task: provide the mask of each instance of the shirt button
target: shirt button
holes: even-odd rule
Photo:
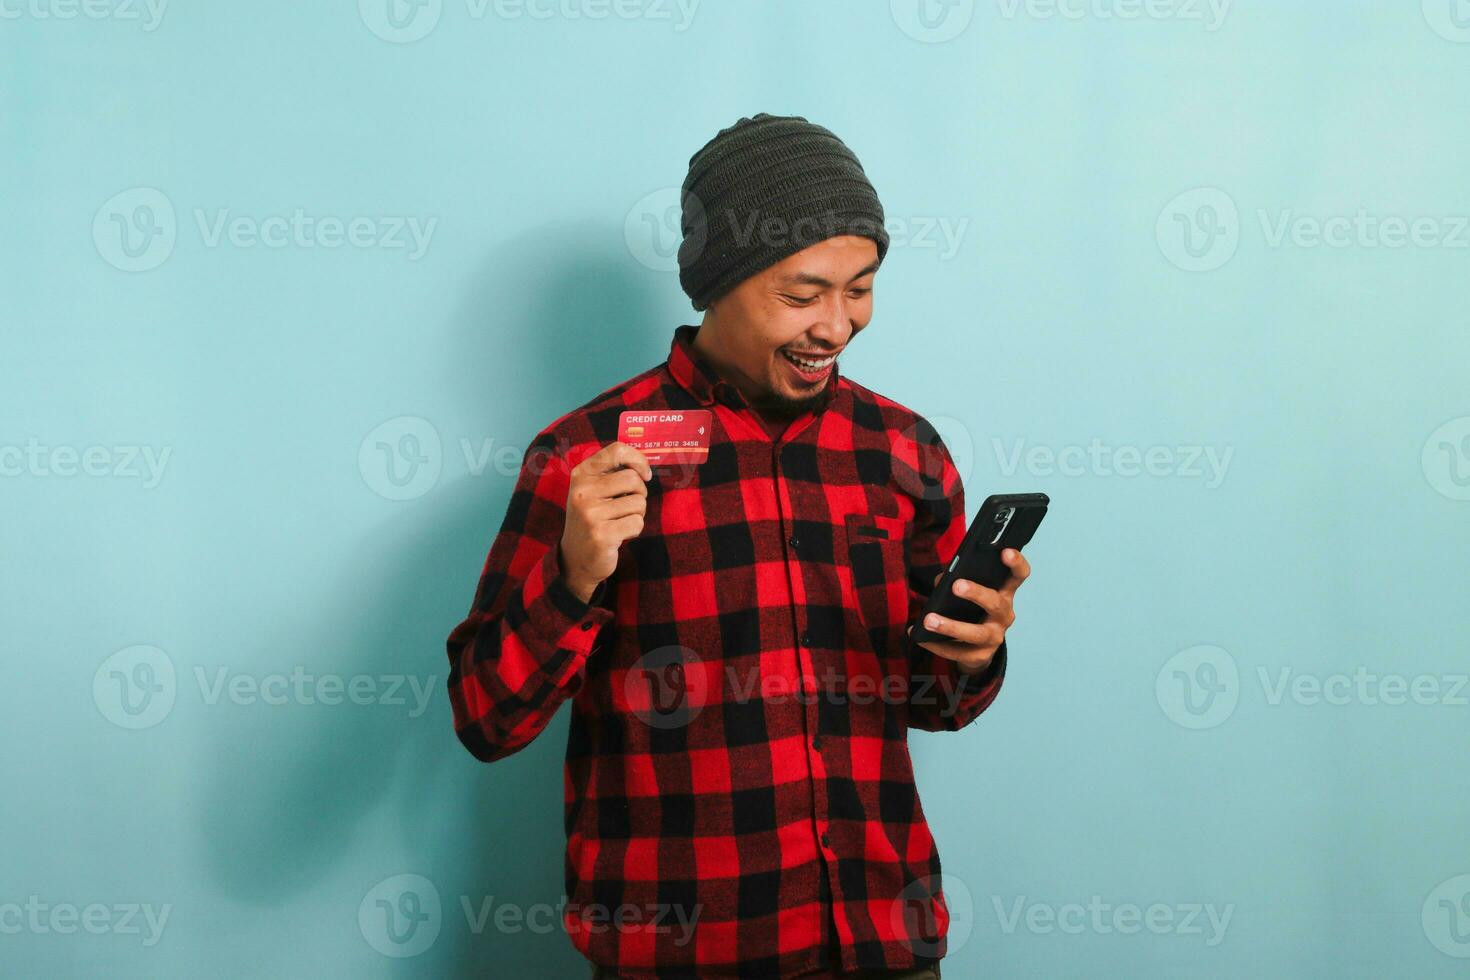
[[[809,631],[803,631],[800,636],[800,641],[801,645],[810,647],[812,644],[811,636]]]
[[[823,831],[820,838],[821,845],[825,848],[830,848],[830,838],[828,832]]]
[[[585,621],[580,624],[580,628],[585,631],[591,629],[594,624],[590,621]]]
[[[812,746],[813,750],[819,751],[821,747],[821,741],[820,736],[814,736],[812,740]]]
[[[788,542],[790,546],[795,549],[799,547],[799,538],[794,535],[789,538]]]

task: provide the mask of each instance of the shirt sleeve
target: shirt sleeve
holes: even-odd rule
[[[568,460],[556,450],[550,431],[543,431],[526,451],[504,521],[490,549],[468,616],[453,629],[446,642],[450,666],[448,686],[456,735],[474,756],[488,763],[515,753],[542,732],[561,704],[581,687],[584,665],[602,629],[614,615],[600,604],[608,585],[601,582],[588,602],[576,596],[562,578],[559,548],[571,471]]]
[[[909,624],[916,624],[934,588],[935,577],[948,566],[958,550],[967,529],[962,480],[946,446],[930,424],[921,420],[916,441],[917,481],[923,491],[916,502],[915,526],[910,541],[909,578]],[[974,675],[961,672],[954,663],[906,639],[910,659],[909,726],[927,731],[953,731],[967,726],[996,699],[1006,668],[1007,646],[1003,641],[985,670]]]

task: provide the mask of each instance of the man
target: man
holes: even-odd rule
[[[985,623],[937,622],[948,642],[914,646],[906,633],[967,530],[960,476],[939,437],[918,414],[838,374],[836,357],[871,320],[873,280],[888,246],[882,208],[856,157],[835,135],[803,118],[758,114],[722,131],[692,158],[684,187],[681,283],[704,320],[676,328],[668,361],[610,389],[542,430],[530,448],[468,616],[448,637],[449,685],[457,734],[474,756],[489,762],[516,752],[542,731],[563,701],[573,702],[566,761],[567,905],[563,923],[598,977],[938,977],[948,921],[937,853],[915,791],[907,729],[956,730],[992,703],[1003,680],[1013,595],[1030,570],[1018,552],[1004,553],[1012,578],[998,591],[960,582],[955,591],[985,608]],[[644,453],[617,438],[623,412],[711,412],[706,459],[654,468]]]

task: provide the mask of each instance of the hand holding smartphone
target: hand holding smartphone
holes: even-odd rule
[[[953,593],[953,583],[957,578],[973,581],[992,589],[998,589],[1009,579],[1010,571],[1001,559],[1001,552],[1009,547],[1020,551],[1031,539],[1048,510],[1049,498],[1043,493],[992,495],[985,500],[954,557],[936,585],[909,636],[914,643],[952,642],[950,637],[924,629],[924,618],[931,612],[956,621],[979,623],[985,619],[985,610],[973,602]]]

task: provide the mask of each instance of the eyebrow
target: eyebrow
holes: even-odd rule
[[[778,282],[784,285],[811,285],[826,288],[830,287],[834,284],[825,278],[809,272],[798,272],[778,278]],[[880,264],[880,260],[875,260],[852,277],[850,281],[854,281],[877,270]]]

